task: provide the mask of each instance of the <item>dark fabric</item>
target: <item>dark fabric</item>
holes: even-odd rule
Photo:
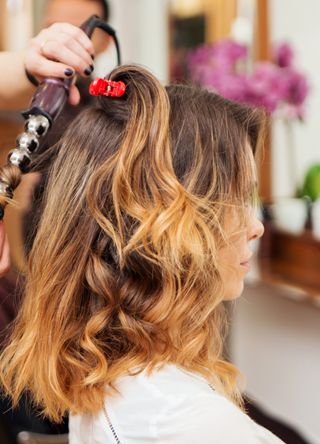
[[[292,427],[270,415],[266,414],[261,407],[248,397],[245,397],[245,407],[248,414],[253,420],[270,431],[277,436],[283,441],[287,444],[311,444],[303,438],[299,432]]]
[[[13,409],[10,402],[7,398],[0,398],[1,423],[0,427],[6,435],[5,435],[8,442],[0,440],[0,444],[16,444],[16,438],[19,432],[24,431],[30,431],[45,434],[61,434],[68,433],[68,421],[66,417],[61,424],[55,424],[40,416],[39,412],[36,409],[32,408],[25,395],[23,396],[17,408]]]
[[[67,419],[61,424],[57,425],[39,416],[37,411],[31,407],[28,403],[26,396],[23,396],[17,408],[12,410],[10,400],[0,395],[0,444],[16,444],[16,437],[19,432],[23,430],[49,434],[66,433],[68,430],[68,424]],[[21,289],[23,289],[23,279],[10,280],[6,278],[0,278],[0,315],[1,347],[3,347],[10,330],[10,324],[15,318],[18,311],[21,299]]]

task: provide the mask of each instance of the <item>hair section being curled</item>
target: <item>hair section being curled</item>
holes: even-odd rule
[[[50,126],[50,123],[47,117],[41,114],[35,115],[29,114],[25,126],[25,131],[19,135],[16,141],[16,147],[9,152],[7,159],[8,164],[0,168],[0,220],[3,218],[6,205],[13,202],[14,190],[20,185],[22,173],[28,172],[31,161],[31,155],[36,151],[39,146],[39,138],[44,135],[45,135]]]
[[[0,219],[2,219],[4,214],[4,209],[8,203],[12,202],[13,197],[13,193],[19,184],[21,180],[22,173],[17,166],[8,164],[0,168]]]
[[[30,257],[26,295],[9,344],[1,358],[1,381],[7,392],[17,401],[23,390],[30,390],[35,401],[52,420],[60,420],[65,412],[96,412],[102,407],[106,389],[112,387],[120,375],[170,362],[188,370],[202,374],[227,396],[239,403],[241,399],[236,382],[238,370],[222,358],[226,321],[223,310],[223,286],[219,272],[218,250],[225,241],[223,223],[226,208],[233,205],[241,207],[250,197],[254,180],[251,158],[259,140],[261,117],[260,112],[232,103],[199,87],[175,85],[166,89],[145,69],[135,66],[122,66],[111,72],[110,79],[126,83],[126,94],[118,99],[100,97],[99,106],[85,110],[71,126],[57,148],[58,152],[49,176],[44,211]]]

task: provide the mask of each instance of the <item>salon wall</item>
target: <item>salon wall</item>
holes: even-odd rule
[[[319,351],[320,329],[320,309],[309,304],[299,301],[300,293],[291,289],[259,284],[247,286],[243,295],[236,303],[234,308],[233,323],[231,338],[231,358],[244,374],[246,378],[246,391],[269,414],[285,421],[303,434],[305,438],[310,440],[310,444],[320,444],[320,427],[319,418],[320,396],[320,355]]]
[[[1,27],[1,45],[4,50],[18,51],[24,48],[27,41],[32,37],[33,31],[33,23],[31,11],[32,11],[32,0],[16,1],[12,1],[5,2],[4,0],[0,0],[1,4],[0,9],[1,15],[0,19]]]
[[[301,293],[289,288],[282,288],[259,284],[246,289],[242,298],[236,302],[231,341],[232,355],[233,359],[247,377],[247,392],[252,396],[269,412],[297,427],[312,444],[320,444],[320,424],[319,420],[320,400],[320,355],[319,351],[320,335],[320,308],[299,301]],[[320,112],[320,61],[319,52],[320,30],[319,26],[320,14],[320,2],[316,0],[270,0],[270,14],[271,36],[274,41],[288,39],[296,49],[298,66],[309,74],[312,84],[312,92],[309,99],[305,123],[294,125],[294,137],[295,149],[286,145],[285,131],[281,123],[275,123],[273,133],[273,192],[275,196],[283,196],[293,194],[293,188],[287,176],[287,147],[295,155],[300,179],[309,164],[315,161],[320,161],[319,138]]]
[[[296,61],[297,67],[307,74],[310,80],[311,92],[308,99],[307,110],[304,123],[297,122],[293,126],[293,134],[294,142],[292,147],[288,145],[285,129],[281,122],[275,122],[273,136],[273,195],[278,196],[284,196],[293,195],[294,187],[288,175],[288,156],[294,156],[298,171],[298,179],[302,181],[305,170],[314,162],[320,162],[319,137],[320,107],[320,61],[319,52],[320,30],[319,26],[320,14],[320,2],[316,0],[269,0],[270,6],[270,15],[271,37],[273,41],[288,40],[293,46],[296,52]]]
[[[116,28],[121,44],[123,63],[129,63],[134,62],[145,66],[151,70],[161,81],[166,82],[168,78],[168,31],[167,8],[169,0],[109,0],[111,12],[110,23]],[[96,72],[103,74],[114,67],[114,50],[111,46],[106,53],[96,63]]]

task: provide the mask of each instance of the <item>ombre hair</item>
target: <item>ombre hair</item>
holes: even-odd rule
[[[74,413],[94,413],[101,409],[106,392],[112,395],[117,378],[122,375],[154,370],[158,366],[171,362],[184,369],[202,374],[224,395],[241,405],[241,395],[237,385],[238,370],[223,358],[223,344],[227,324],[223,304],[223,284],[219,271],[219,249],[227,242],[223,221],[230,205],[241,209],[251,198],[255,179],[251,156],[260,142],[263,117],[260,112],[229,101],[200,87],[184,85],[173,85],[165,88],[146,70],[137,66],[121,66],[110,73],[111,80],[123,80],[128,90],[122,99],[99,97],[97,106],[89,108],[80,114],[54,149],[56,156],[50,170],[44,198],[43,212],[29,259],[25,297],[8,345],[1,357],[1,382],[6,392],[17,402],[22,392],[27,390],[45,415],[58,422],[67,411]]]

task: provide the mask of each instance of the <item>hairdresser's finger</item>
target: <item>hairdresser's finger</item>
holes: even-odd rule
[[[78,41],[68,34],[66,33],[61,33],[60,38],[61,43],[62,42],[63,46],[67,47],[70,50],[75,54],[86,63],[86,66],[90,66],[92,63],[93,57]]]
[[[90,66],[92,63],[92,53],[87,50],[82,44],[67,31],[63,30],[58,33],[57,31],[48,30],[48,32],[44,33],[41,37],[37,43],[39,52],[47,57],[58,61],[62,61],[61,58],[62,51],[64,48],[68,48],[84,62],[86,66]]]
[[[68,64],[57,62],[52,61],[36,53],[30,59],[29,57],[29,62],[27,66],[28,71],[32,74],[37,76],[41,80],[42,78],[49,77],[68,78],[72,77],[75,73],[75,69]]]
[[[92,61],[91,57],[89,63],[85,60],[72,51],[66,46],[57,40],[48,40],[42,48],[42,56],[52,60],[58,60],[59,62],[72,67],[81,75],[85,77],[86,76],[90,75],[93,69]]]
[[[89,38],[80,28],[70,24],[71,23],[55,23],[48,28],[48,30],[56,32],[60,34],[61,33],[65,33],[69,34],[72,38],[78,41],[89,54],[94,54],[94,47],[92,42]]]
[[[2,253],[0,260],[0,276],[2,276],[6,274],[9,270],[11,266],[10,255],[10,250],[8,237],[6,234],[5,238],[4,245]]]
[[[75,85],[72,85],[70,88],[70,90],[68,102],[72,105],[77,105],[80,101],[80,93],[78,89]]]
[[[0,276],[2,276],[6,273],[7,273],[10,268],[10,254],[9,243],[7,235],[6,235],[3,222],[1,222],[0,225]]]

